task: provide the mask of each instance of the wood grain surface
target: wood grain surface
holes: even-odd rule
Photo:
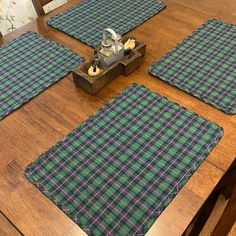
[[[5,216],[1,211],[0,213],[0,235],[3,236],[20,236],[22,235],[21,232],[18,231],[14,226]]]
[[[5,118],[0,123],[0,209],[9,220],[25,235],[64,235],[68,236],[77,235],[86,235],[74,222],[61,211],[37,189],[26,180],[23,174],[25,167],[39,155],[58,141],[80,123],[91,115],[99,108],[133,82],[141,83],[153,90],[175,101],[208,119],[217,123],[224,128],[224,135],[222,139],[195,173],[157,220],[146,235],[153,236],[174,236],[181,235],[194,217],[220,179],[230,166],[236,154],[235,136],[236,132],[236,116],[228,115],[174,87],[149,75],[147,71],[148,66],[163,55],[180,41],[203,23],[210,18],[216,18],[236,24],[236,0],[164,0],[167,4],[167,8],[131,32],[129,34],[147,43],[147,51],[141,66],[132,74],[128,77],[120,76],[99,92],[96,96],[90,95],[75,86],[70,75],[60,81]],[[8,42],[28,30],[34,31],[46,37],[64,45],[85,57],[91,57],[93,49],[77,40],[47,25],[47,19],[79,2],[74,0],[48,14],[5,36],[4,40]]]

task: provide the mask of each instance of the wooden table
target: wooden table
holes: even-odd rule
[[[148,46],[146,55],[140,68],[128,77],[119,77],[96,95],[92,96],[75,87],[70,75],[60,81],[2,120],[0,125],[0,209],[4,217],[9,219],[8,223],[13,225],[21,232],[26,235],[64,235],[68,236],[75,235],[86,235],[83,231],[37,189],[27,181],[23,175],[24,168],[39,155],[63,137],[82,121],[87,118],[123,89],[133,82],[141,83],[153,90],[164,95],[198,113],[204,117],[217,123],[224,128],[224,136],[208,157],[157,220],[147,235],[158,235],[169,236],[181,235],[194,217],[220,179],[230,166],[236,154],[235,138],[236,130],[236,116],[228,115],[174,87],[147,74],[147,67],[153,62],[160,57],[209,18],[216,18],[236,24],[236,0],[165,0],[167,8],[134,30],[130,34],[146,42]],[[4,40],[9,41],[27,30],[31,30],[62,44],[86,57],[90,57],[93,49],[73,38],[57,30],[47,26],[47,19],[80,1],[73,0],[47,15],[5,36]]]

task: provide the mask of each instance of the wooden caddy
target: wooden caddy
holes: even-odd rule
[[[136,39],[136,43],[135,48],[131,53],[127,55],[120,61],[113,64],[109,67],[104,70],[97,76],[92,77],[87,74],[88,69],[91,65],[91,63],[94,59],[94,57],[89,60],[87,60],[81,64],[76,68],[72,72],[75,85],[81,88],[91,94],[95,94],[110,82],[117,77],[121,75],[127,76],[133,72],[139,66],[141,62],[141,58],[145,55],[146,49],[146,44],[143,42]],[[123,44],[131,37],[125,36],[121,40]],[[95,54],[99,49],[99,48],[95,49]]]

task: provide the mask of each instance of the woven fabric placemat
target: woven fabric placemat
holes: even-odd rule
[[[112,0],[86,0],[61,13],[49,19],[48,24],[70,35],[91,46],[96,47],[101,43],[103,30],[107,28],[111,28],[121,35],[122,35],[133,29],[141,24],[163,9],[166,5],[159,0]]]
[[[18,38],[0,47],[0,120],[19,107],[34,97],[70,72],[72,68],[73,68],[80,64],[83,60],[81,56],[60,45],[41,36],[34,32],[28,32],[23,34]]]
[[[72,219],[89,235],[141,235],[145,234],[158,217],[210,152],[223,135],[223,130],[217,125],[203,118],[198,115],[139,84],[133,84],[127,88],[113,100],[84,122],[62,140],[43,154],[35,161],[28,166],[25,172],[27,178]]]
[[[210,19],[198,29],[190,36],[185,39],[158,61],[149,67],[149,72],[153,75],[169,83],[209,104],[226,113],[232,114],[236,114],[236,25],[231,24],[214,19]]]

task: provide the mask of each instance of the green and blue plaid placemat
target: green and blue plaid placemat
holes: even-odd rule
[[[210,152],[223,135],[223,130],[217,125],[205,119],[183,107],[161,96],[138,84],[132,84],[114,99],[79,126],[61,141],[44,153],[34,162],[28,166],[25,172],[27,178],[72,219],[89,235],[144,235],[154,222]]]
[[[153,75],[173,85],[229,114],[236,114],[236,25],[231,24],[214,19],[210,19],[198,29],[190,36],[185,39],[162,58],[149,68],[149,72]]]
[[[86,0],[69,9],[51,18],[48,22],[49,25],[62,31],[74,37],[91,46],[96,47],[101,43],[103,30],[107,28],[111,28],[121,35],[122,35],[133,29],[141,24],[163,9],[166,5],[159,0],[98,0]]]
[[[83,58],[66,48],[52,41],[50,41],[39,35],[33,32],[26,32],[18,38],[0,47],[0,120],[35,96],[70,72],[70,70],[82,62]]]

